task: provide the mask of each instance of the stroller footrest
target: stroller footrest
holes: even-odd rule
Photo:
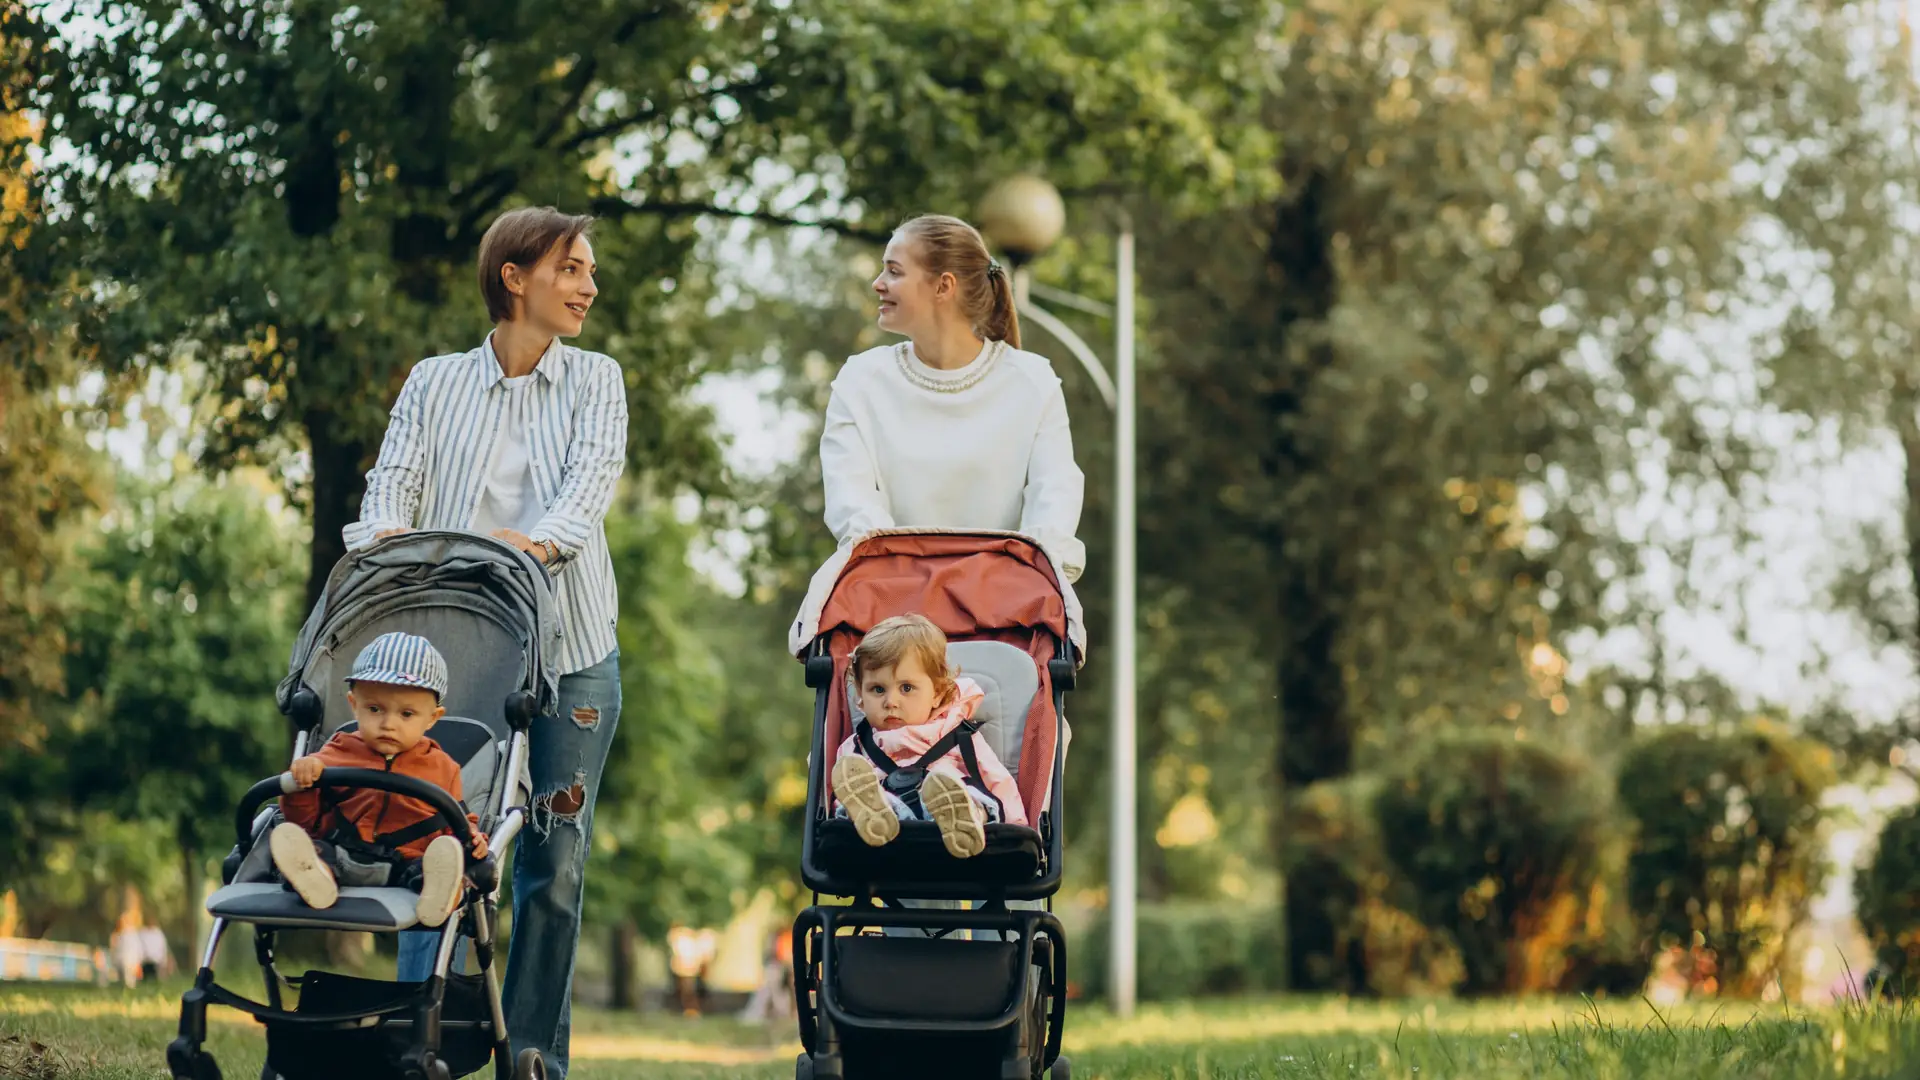
[[[274,881],[230,884],[216,891],[206,903],[209,913],[232,921],[271,926],[389,932],[413,927],[417,921],[418,894],[403,888],[342,886],[337,903],[326,909],[309,908],[296,894]]]
[[[1019,950],[1018,943],[939,938],[862,935],[833,938],[835,991],[842,1009],[851,1014],[879,1019],[908,1019],[936,1021],[987,1021],[1004,1014],[1020,989]]]
[[[817,823],[817,863],[835,878],[850,881],[907,881],[943,884],[1015,885],[1031,882],[1042,869],[1044,848],[1039,833],[1031,827],[993,823],[985,827],[985,850],[971,858],[956,858],[947,852],[937,826],[931,822],[903,822],[897,839],[878,848],[861,841],[852,822],[841,817]]]

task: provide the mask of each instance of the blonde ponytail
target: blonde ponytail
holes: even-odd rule
[[[992,294],[992,306],[982,328],[987,338],[1003,341],[1014,349],[1021,348],[1021,333],[1010,273],[996,261],[990,263],[988,272],[989,284]]]

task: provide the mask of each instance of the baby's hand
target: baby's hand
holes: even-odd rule
[[[473,857],[477,859],[484,859],[488,851],[487,836],[483,833],[476,831],[472,834],[471,848]]]
[[[315,785],[324,766],[318,755],[309,755],[296,759],[289,770],[298,788],[305,789]]]

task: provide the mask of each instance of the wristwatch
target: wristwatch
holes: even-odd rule
[[[560,557],[560,552],[556,544],[550,539],[544,539],[538,542],[546,553],[545,564],[550,567],[556,564]]]

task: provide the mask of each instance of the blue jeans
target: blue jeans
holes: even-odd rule
[[[534,795],[528,824],[515,841],[512,923],[502,1000],[514,1052],[533,1047],[542,1051],[550,1078],[564,1080],[568,1065],[571,993],[581,920],[585,863],[589,849],[593,806],[622,706],[618,650],[592,666],[559,680],[559,717],[535,721],[529,735],[529,773]],[[405,982],[430,977],[440,933],[415,931],[400,934],[399,978]],[[460,967],[466,942],[457,945],[453,966]]]

